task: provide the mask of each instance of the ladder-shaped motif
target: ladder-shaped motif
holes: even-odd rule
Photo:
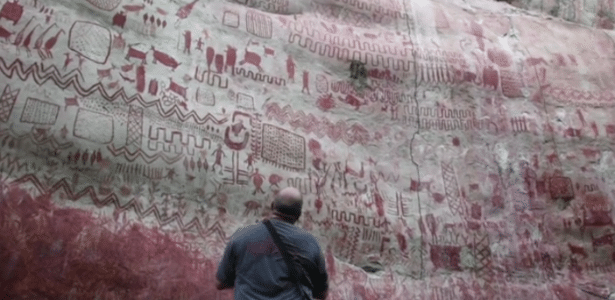
[[[482,237],[477,234],[474,235],[473,246],[473,253],[475,260],[475,269],[476,275],[480,278],[490,278],[492,275],[492,264],[490,247],[489,240],[489,235],[485,233]]]
[[[457,179],[455,173],[452,163],[448,163],[442,162],[441,167],[442,171],[442,175],[445,191],[445,199],[446,199],[450,209],[453,214],[464,215],[464,209],[462,201],[460,196]]]
[[[0,122],[5,123],[7,122],[9,118],[20,91],[20,89],[11,89],[10,85],[7,84],[4,89],[0,97]]]
[[[140,149],[141,147],[143,132],[143,116],[144,112],[142,108],[131,105],[129,109],[127,130],[126,147],[135,147],[131,149]]]

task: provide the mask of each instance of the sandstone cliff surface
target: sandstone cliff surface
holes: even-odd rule
[[[295,186],[305,194],[304,212],[299,225],[320,239],[331,278],[330,299],[589,299],[613,293],[615,165],[611,138],[615,138],[615,47],[611,18],[613,2],[543,1],[494,2],[490,1],[317,0],[311,1],[267,0],[212,1],[208,0],[1,0],[0,5],[0,188],[0,286],[11,299],[95,299],[232,299],[232,292],[216,292],[212,279],[226,242],[235,230],[266,217],[273,193],[286,186]]]

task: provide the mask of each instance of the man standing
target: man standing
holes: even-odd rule
[[[232,236],[226,248],[221,262],[217,271],[217,290],[235,287],[234,296],[236,300],[263,300],[267,299],[292,300],[303,300],[301,292],[292,280],[284,259],[265,225],[258,223],[238,230]],[[270,221],[293,258],[300,280],[300,285],[304,290],[306,294],[316,299],[325,299],[328,291],[328,278],[324,256],[316,238],[304,230],[293,225],[301,215],[303,200],[300,192],[296,188],[289,187],[280,191],[276,196],[272,204],[273,216]]]

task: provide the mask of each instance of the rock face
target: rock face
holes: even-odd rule
[[[610,0],[604,1],[600,0],[596,1],[559,1],[561,0],[547,1],[517,0],[499,0],[507,2],[516,7],[521,9],[540,12],[572,22],[600,29],[605,29],[612,30],[615,20],[614,16],[615,10],[614,2]],[[471,1],[469,2],[472,6],[478,4]]]
[[[330,299],[586,299],[591,293],[605,297],[615,288],[613,207],[615,167],[611,138],[615,138],[614,34],[598,24],[612,8],[575,8],[576,2],[542,5],[543,12],[559,6],[556,16],[599,29],[588,28],[537,12],[524,11],[502,2],[472,1],[333,0],[325,1],[252,0],[222,1],[111,0],[43,1],[4,0],[0,8],[0,148],[0,284],[12,300],[20,297],[94,299],[231,299],[232,291],[217,292],[212,277],[229,236],[237,229],[266,217],[273,194],[285,186],[295,186],[304,193],[304,212],[299,225],[320,238],[331,280]],[[535,2],[517,2],[517,6],[534,10]]]

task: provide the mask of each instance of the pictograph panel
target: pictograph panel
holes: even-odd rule
[[[246,30],[250,33],[256,36],[263,38],[272,38],[272,20],[270,17],[260,13],[252,11],[246,13]]]
[[[74,136],[97,143],[104,144],[111,142],[113,138],[113,130],[114,124],[112,116],[99,113],[79,108],[74,126]]]
[[[262,151],[261,155],[263,159],[279,167],[295,170],[304,170],[305,168],[306,151],[305,146],[305,140],[303,137],[292,132],[269,124],[264,124],[262,134]]]
[[[93,23],[80,21],[76,21],[70,29],[69,38],[69,48],[74,51],[80,54],[84,57],[94,62],[101,64],[105,64],[110,54],[111,46],[111,34],[109,29]]]
[[[143,108],[134,106],[130,106],[128,117],[127,133],[126,144],[128,146],[132,146],[138,148],[141,146],[143,133]]]
[[[0,97],[0,122],[6,123],[11,115],[13,108],[18,96],[21,89],[11,89],[10,85],[7,84],[4,89]]]
[[[56,122],[58,115],[60,106],[58,105],[33,98],[28,98],[25,105],[24,109],[22,113],[20,121],[26,123],[38,124],[43,125],[52,125]]]

